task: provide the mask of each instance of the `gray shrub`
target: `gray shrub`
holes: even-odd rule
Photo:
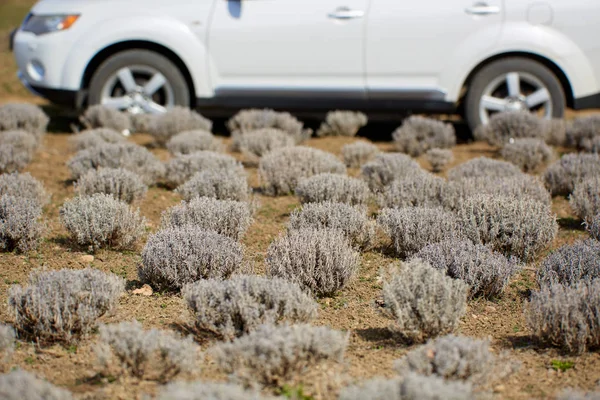
[[[231,340],[254,331],[262,324],[270,324],[310,322],[317,317],[318,304],[297,285],[280,278],[271,278],[249,275],[238,275],[226,280],[207,279],[186,286],[181,290],[184,298],[195,317],[195,327],[202,332],[211,332],[226,340]]]
[[[481,194],[485,194],[497,196],[504,196],[535,200],[546,205],[550,206],[552,199],[550,194],[546,189],[542,182],[538,177],[527,174],[521,174],[507,177],[488,178],[484,177],[472,178],[467,178],[449,182],[444,204],[448,207],[454,209],[458,207],[462,201],[474,195]]]
[[[591,142],[590,152],[596,153],[600,153],[600,134],[599,134],[592,139]]]
[[[190,154],[200,151],[213,151],[218,152],[224,149],[222,142],[214,136],[211,132],[203,130],[192,130],[178,133],[170,138],[166,143],[166,147],[172,155]]]
[[[567,127],[567,122],[563,119],[554,118],[552,119],[542,119],[542,123],[544,128],[545,133],[545,137],[546,143],[552,146],[565,146],[567,143],[567,137],[566,133]]]
[[[466,199],[460,205],[457,211],[465,235],[475,243],[487,245],[507,256],[514,256],[526,262],[530,260],[553,241],[558,231],[558,224],[550,206],[531,199],[522,199],[515,197],[480,194]]]
[[[89,171],[94,169],[105,168],[120,168],[128,170],[138,175],[147,185],[151,185],[157,182],[164,174],[164,165],[149,151],[144,147],[131,143],[119,143],[117,144],[105,144],[77,152],[75,156],[69,160],[67,164],[71,172],[73,179],[78,179]]]
[[[40,146],[40,142],[37,137],[32,134],[22,130],[12,130],[8,131],[0,131],[0,146],[4,146],[11,145],[17,150],[23,151],[31,156],[33,156],[35,152],[38,148]]]
[[[28,173],[14,173],[10,174],[0,174],[0,196],[6,195],[23,198],[31,199],[37,201],[39,205],[44,205],[48,202],[49,198],[41,182],[34,178]]]
[[[534,292],[525,307],[525,316],[527,323],[535,338],[542,343],[560,347],[569,352],[579,354],[589,350],[597,349],[600,345],[600,305],[600,280],[584,281],[572,286],[565,286],[558,283],[543,286],[539,292]]]
[[[440,242],[447,239],[462,238],[462,233],[457,218],[452,212],[439,208],[411,207],[406,207],[402,208],[384,208],[380,213],[377,219],[377,222],[391,239],[394,248],[397,254],[401,257],[405,257],[410,256],[419,251],[424,247],[430,244]]]
[[[130,118],[127,113],[102,105],[94,105],[87,108],[83,115],[80,118],[81,122],[89,129],[104,128],[112,129],[118,132],[131,131],[132,127]]]
[[[347,167],[352,168],[360,168],[364,164],[372,160],[380,151],[378,147],[375,144],[363,140],[344,145],[341,150],[343,160]]]
[[[404,154],[392,153],[380,153],[375,156],[373,160],[368,162],[361,167],[361,175],[367,182],[372,191],[378,191],[395,180],[403,178],[407,176],[419,174],[425,172],[416,161]]]
[[[399,267],[394,265],[383,277],[383,297],[384,307],[382,311],[385,315],[394,320],[392,329],[411,341],[420,342],[428,338],[452,332],[458,325],[460,319],[466,312],[468,285],[461,281],[450,278],[443,272],[435,269],[427,263],[420,260],[414,260],[407,263],[401,263]]]
[[[17,368],[9,373],[0,375],[0,397],[4,400],[72,400],[73,398],[70,392],[61,388],[57,387],[42,379],[37,378],[34,374]]]
[[[578,149],[579,150],[589,152],[598,152],[597,142],[600,138],[600,114],[594,114],[587,116],[579,117],[573,120],[571,124],[568,126],[566,134],[567,138],[567,145]]]
[[[590,392],[583,392],[571,389],[566,389],[559,394],[556,398],[556,400],[600,400],[600,391]]]
[[[142,262],[137,269],[141,281],[150,284],[155,290],[172,291],[178,291],[186,284],[195,282],[201,279],[222,279],[227,278],[240,269],[243,258],[243,247],[232,238],[191,225],[186,225],[182,227],[163,229],[150,237],[142,252]]]
[[[123,143],[127,141],[126,137],[122,133],[110,128],[97,128],[85,130],[73,136],[69,140],[76,151],[79,151],[99,146],[103,144],[114,144]]]
[[[22,171],[31,161],[33,156],[32,153],[12,144],[2,144],[0,147],[0,173],[12,173]]]
[[[274,150],[261,158],[258,172],[264,189],[267,194],[274,195],[284,195],[293,193],[300,180],[319,174],[328,173],[345,174],[346,169],[343,163],[332,154],[324,151],[308,147],[300,146],[286,147]]]
[[[241,168],[225,168],[205,169],[194,174],[191,178],[174,190],[186,200],[190,200],[196,197],[209,197],[221,200],[225,200],[246,201],[251,193],[246,176]]]
[[[359,385],[353,385],[342,389],[338,398],[338,400],[363,400],[367,399],[372,400],[404,400],[401,394],[401,388],[402,380],[397,378],[393,379],[376,378],[363,382]]]
[[[264,128],[273,128],[282,130],[286,132],[294,138],[296,144],[300,143],[310,138],[312,134],[312,130],[308,129],[304,129],[303,123],[287,112],[277,112],[271,109],[246,109],[240,111],[227,122],[227,126],[232,135],[242,134]]]
[[[448,179],[452,181],[460,180],[470,178],[504,178],[522,175],[522,171],[517,166],[505,161],[496,160],[485,157],[478,157],[461,164],[453,168],[448,171]]]
[[[238,379],[250,383],[258,382],[268,385],[277,385],[291,378],[307,368],[313,368],[319,363],[325,361],[341,362],[348,343],[348,335],[325,327],[314,327],[303,323],[293,325],[262,325],[254,331],[231,342],[216,345],[210,351],[219,366],[227,373],[234,373]]]
[[[283,130],[272,128],[263,128],[241,134],[236,134],[233,138],[234,143],[233,147],[238,149],[246,156],[252,160],[258,159],[270,152],[276,149],[293,146],[296,144],[295,138]]]
[[[162,229],[177,228],[191,225],[207,231],[213,231],[237,240],[241,239],[244,234],[253,221],[251,208],[247,203],[229,200],[222,200],[206,197],[197,197],[187,202],[184,201],[178,205],[172,207],[163,213],[162,220]]]
[[[588,239],[565,245],[554,251],[544,259],[538,272],[538,281],[541,286],[553,283],[558,283],[569,286],[576,284],[582,281],[591,281],[595,279],[600,279],[600,243],[596,240]]]
[[[314,203],[327,201],[357,205],[366,204],[372,196],[368,186],[365,181],[344,175],[328,173],[324,173],[300,180],[296,188],[295,193],[299,198],[302,203]]]
[[[23,253],[37,249],[40,243],[44,231],[44,227],[40,220],[42,213],[42,209],[40,204],[37,199],[14,196],[5,194],[0,197],[0,251],[11,251],[16,250]]]
[[[424,172],[416,175],[408,175],[402,178],[395,180],[383,189],[379,197],[379,203],[381,207],[394,208],[400,208],[413,206],[418,207],[441,207],[447,205],[449,200],[448,183],[443,179],[432,174]]]
[[[158,400],[272,400],[284,400],[278,397],[263,396],[257,391],[250,389],[246,389],[239,385],[231,383],[179,382],[174,382],[167,385],[161,390],[156,398]]]
[[[329,296],[344,288],[352,279],[358,270],[360,259],[359,254],[354,251],[343,232],[330,229],[301,229],[291,231],[277,239],[269,246],[266,259],[267,271],[268,276],[284,278],[296,284],[318,296]]]
[[[55,341],[70,342],[88,334],[96,325],[96,320],[114,308],[120,295],[124,290],[125,283],[123,279],[113,274],[109,274],[90,268],[80,270],[65,269],[58,271],[42,272],[30,275],[28,286],[12,285],[9,290],[8,300],[9,306],[15,317],[15,327],[22,333],[42,342],[51,342]]]
[[[132,127],[134,132],[139,133],[149,133],[155,121],[159,116],[155,114],[140,113],[136,114],[131,114],[129,115]]]
[[[362,400],[366,399],[373,400],[444,400],[448,399],[455,400],[465,400],[473,398],[471,385],[467,383],[452,381],[446,381],[435,376],[425,376],[408,372],[402,380],[398,378],[392,379],[375,378],[368,381],[359,386],[351,386],[342,390],[338,400]]]
[[[331,111],[327,113],[325,121],[321,125],[315,135],[322,137],[327,136],[343,136],[352,137],[356,135],[360,129],[366,125],[368,121],[367,117],[364,113],[360,112],[336,110],[337,111]]]
[[[128,374],[138,378],[152,379],[165,382],[171,379],[180,373],[193,371],[197,368],[198,356],[198,347],[190,336],[184,340],[172,332],[156,329],[144,330],[139,321],[134,321],[108,325],[99,325],[99,342],[95,349],[98,362],[107,372],[115,364]]]
[[[447,275],[453,278],[462,280],[470,286],[469,294],[471,298],[477,296],[493,297],[501,294],[511,278],[521,267],[515,259],[509,259],[485,246],[480,244],[475,244],[468,240],[458,240],[448,240],[428,245],[415,254],[413,258],[418,258],[428,263],[434,268],[445,271]]]
[[[432,148],[426,151],[425,155],[428,162],[431,166],[433,172],[439,172],[448,164],[453,161],[454,157],[451,149]]]
[[[46,133],[47,127],[50,120],[48,116],[43,112],[41,108],[33,104],[15,103],[9,103],[0,106],[0,131],[23,130],[35,135],[38,140]]]
[[[596,176],[588,177],[580,181],[575,184],[573,192],[570,196],[569,201],[571,207],[577,216],[583,220],[588,220],[599,214],[600,214],[600,175]]]
[[[397,150],[415,157],[419,156],[432,148],[450,148],[456,145],[456,137],[454,128],[452,124],[420,116],[411,116],[404,121],[402,125],[392,133],[394,144]]]
[[[125,169],[117,168],[102,168],[97,170],[90,170],[75,183],[76,191],[80,196],[90,196],[94,194],[101,193],[113,196],[116,199],[130,204],[135,201],[140,201],[146,194],[148,188],[139,177],[134,173]]]
[[[550,191],[553,196],[560,195],[569,195],[574,189],[575,184],[581,180],[591,177],[600,176],[600,155],[595,153],[590,154],[582,153],[576,154],[564,154],[561,158],[550,165],[546,170],[544,174],[544,178],[546,186]]]
[[[453,381],[448,381],[435,376],[425,376],[412,373],[407,373],[403,380],[401,388],[401,400],[471,400],[475,398],[472,387],[469,383]]]
[[[229,169],[237,172],[243,175],[243,166],[233,157],[229,155],[208,151],[200,151],[189,154],[181,155],[171,159],[167,162],[166,167],[165,180],[168,186],[175,187],[182,185],[193,177],[196,173],[207,170],[211,170],[214,172],[218,172]]]
[[[112,195],[97,193],[90,196],[79,196],[65,202],[59,211],[62,223],[69,233],[73,241],[82,246],[87,246],[90,251],[96,251],[101,248],[110,248],[118,250],[133,248],[137,242],[144,234],[146,222],[145,218],[140,215],[139,209],[134,211],[128,204],[116,199]]]
[[[511,139],[528,138],[536,138],[544,140],[546,134],[544,125],[541,118],[531,113],[527,112],[515,111],[517,112],[503,112],[494,114],[490,119],[489,123],[474,132],[476,140],[483,140],[494,146],[502,146],[510,142]]]
[[[543,139],[531,138],[523,138],[521,139],[517,139],[504,145],[501,151],[501,156],[506,160],[517,166],[525,172],[533,172],[538,170],[552,161],[554,157],[554,153],[551,147],[547,145]]]
[[[464,336],[447,335],[430,341],[410,351],[401,359],[395,363],[395,369],[403,375],[407,370],[425,376],[434,375],[444,379],[482,383],[489,379],[494,370],[495,358],[489,349],[490,345],[489,341],[475,339]]]
[[[452,381],[446,381],[435,376],[425,376],[408,372],[402,380],[398,378],[390,379],[376,378],[368,381],[360,386],[353,386],[343,389],[338,399],[341,400],[362,400],[366,399],[373,400],[462,400],[473,399],[472,389],[470,384],[462,382]]]
[[[585,222],[586,229],[592,238],[593,238],[598,241],[600,241],[600,214],[597,214],[597,215]]]
[[[171,108],[165,113],[160,115],[153,119],[152,123],[148,132],[155,140],[159,145],[164,146],[170,138],[182,132],[196,130],[201,130],[210,132],[212,129],[212,121],[207,119],[197,112],[186,107],[176,106]]]
[[[341,231],[347,237],[351,244],[360,248],[366,248],[370,247],[375,239],[375,222],[368,217],[366,207],[349,205],[344,203],[326,202],[319,203],[307,203],[300,209],[295,210],[291,213],[288,225],[288,229],[292,230],[307,229],[332,229]]]
[[[12,327],[6,324],[0,323],[0,361],[5,362],[10,356],[14,350],[15,344],[15,340],[16,336],[15,331]]]

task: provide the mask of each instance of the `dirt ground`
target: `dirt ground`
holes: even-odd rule
[[[45,136],[43,148],[26,170],[42,182],[53,198],[43,211],[47,229],[43,243],[38,251],[28,254],[0,254],[0,321],[10,323],[13,319],[6,305],[7,292],[10,285],[17,283],[25,284],[30,272],[37,269],[83,268],[89,266],[127,278],[128,291],[121,299],[115,313],[100,320],[105,323],[136,319],[146,326],[185,331],[185,326],[192,320],[180,296],[154,295],[148,297],[130,294],[132,290],[140,286],[136,276],[141,247],[131,252],[100,251],[89,264],[81,259],[86,253],[72,244],[59,220],[58,211],[64,200],[75,195],[65,162],[74,154],[69,145],[69,133],[52,133]],[[501,298],[493,301],[478,299],[472,301],[457,333],[479,338],[490,338],[495,354],[506,353],[510,359],[521,363],[518,372],[494,384],[491,390],[496,398],[518,399],[551,398],[564,388],[571,387],[587,390],[596,389],[600,376],[600,354],[594,352],[575,357],[566,355],[555,349],[538,347],[532,340],[522,314],[523,303],[531,290],[536,290],[534,274],[542,255],[513,280]],[[339,386],[378,376],[394,377],[393,362],[411,348],[391,335],[387,329],[391,321],[379,314],[375,302],[382,292],[377,279],[379,269],[394,261],[379,250],[387,245],[383,239],[374,250],[363,253],[361,270],[353,283],[336,297],[320,300],[321,310],[316,324],[350,332],[350,342],[343,366],[327,366],[310,371],[292,385],[303,384],[305,394],[320,398],[331,398]],[[13,357],[2,369],[7,371],[16,366],[39,374],[55,384],[66,388],[82,398],[115,399],[136,399],[157,389],[156,383],[115,376],[98,376],[93,348],[96,337],[92,335],[75,346],[63,347],[58,345],[41,348],[32,343],[20,341]],[[243,239],[248,261],[254,261],[257,271],[264,270],[263,261],[268,245],[283,231],[290,212],[300,204],[295,197],[268,197],[257,194],[260,205],[255,215],[255,221]],[[149,222],[149,234],[159,228],[161,212],[181,201],[179,195],[154,186],[138,206]],[[561,228],[553,247],[588,236],[571,213],[567,199],[555,198],[554,206]],[[448,168],[481,155],[496,157],[496,150],[482,143],[464,143],[453,148],[455,160]],[[307,145],[339,155],[342,146],[359,138],[320,138],[310,140]],[[226,380],[226,376],[218,371],[210,359],[206,359],[195,373],[178,379]],[[551,368],[553,360],[572,361],[574,367],[562,373]],[[147,135],[140,134],[130,137],[133,142],[151,147],[152,139]],[[246,165],[252,187],[258,186],[256,167]],[[382,150],[389,151],[393,148],[389,141],[376,142]],[[152,149],[163,161],[170,157],[165,150]],[[214,339],[200,343],[203,351],[213,344]],[[349,174],[358,175],[358,170],[350,170]],[[389,132],[382,132],[381,137],[389,137]],[[427,168],[425,161],[420,159],[421,165]]]
[[[43,243],[37,251],[27,254],[0,253],[0,321],[10,323],[13,319],[6,304],[8,287],[13,284],[26,284],[29,272],[39,269],[84,268],[89,266],[127,278],[127,293],[121,298],[115,314],[102,318],[101,322],[107,323],[138,319],[144,326],[184,331],[191,318],[180,296],[153,295],[149,297],[130,294],[140,283],[136,280],[142,242],[135,252],[101,251],[94,255],[94,262],[85,262],[82,258],[86,253],[69,242],[67,233],[59,222],[58,211],[64,200],[75,195],[65,162],[74,154],[68,143],[69,133],[52,133],[45,136],[43,148],[25,170],[41,181],[52,196],[51,203],[45,207],[44,218],[47,228]],[[457,333],[479,338],[489,338],[495,354],[505,353],[510,359],[520,363],[519,371],[494,384],[490,391],[495,398],[510,399],[552,398],[564,388],[571,387],[586,390],[597,390],[600,382],[600,355],[594,351],[575,357],[563,354],[556,349],[540,347],[533,342],[522,315],[523,304],[531,290],[537,290],[534,275],[543,254],[513,280],[501,298],[493,301],[478,299],[471,301]],[[383,241],[373,251],[362,253],[362,266],[354,282],[336,297],[320,300],[321,308],[317,324],[350,331],[350,342],[343,365],[319,367],[296,379],[291,385],[303,384],[306,400],[313,398],[332,398],[339,386],[379,376],[391,377],[396,374],[392,363],[412,348],[391,335],[386,328],[391,322],[378,313],[375,301],[380,295],[381,287],[377,279],[379,269],[395,261],[376,249],[386,246]],[[41,348],[32,343],[19,341],[15,353],[8,363],[0,364],[0,373],[17,367],[37,373],[50,381],[71,391],[80,399],[140,399],[145,394],[155,394],[158,385],[152,382],[135,380],[120,376],[102,376],[98,374],[93,348],[96,334],[74,346],[64,347],[58,345]],[[268,246],[283,230],[291,211],[300,205],[295,197],[268,197],[257,195],[260,205],[255,215],[255,221],[243,239],[248,261],[253,261],[258,272],[264,270],[263,261]],[[0,103],[22,101],[44,104],[42,100],[30,96],[15,78],[15,63],[8,49],[7,33],[20,22],[35,0],[0,0]],[[165,189],[153,187],[138,206],[149,222],[149,234],[158,229],[162,212],[180,201],[179,196]],[[551,248],[588,236],[572,214],[565,198],[555,198],[554,209],[560,222],[560,232]],[[481,155],[496,157],[496,150],[480,143],[463,143],[454,148],[455,160],[448,168]],[[192,380],[224,381],[227,377],[218,370],[209,358],[198,365],[197,372],[177,379]],[[337,138],[311,139],[307,144],[339,155],[342,145],[359,139]],[[385,140],[376,142],[382,150],[391,151],[392,147],[388,140],[392,129],[384,127],[381,131],[371,128],[370,137]],[[556,360],[571,361],[574,367],[563,372],[554,370],[551,363]],[[52,131],[64,132],[68,130],[62,118],[53,118]],[[146,135],[134,135],[130,140],[143,145],[150,145],[152,139]],[[255,167],[247,166],[251,184],[256,187],[258,183]],[[169,158],[167,151],[152,149],[163,161]],[[214,343],[214,339],[199,343],[204,351]],[[53,108],[45,108],[54,117],[60,116]],[[568,119],[579,114],[568,112]],[[359,171],[351,170],[349,174],[356,175]]]

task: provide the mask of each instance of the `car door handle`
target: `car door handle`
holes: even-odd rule
[[[470,15],[488,15],[499,14],[501,10],[499,6],[492,6],[485,3],[476,3],[471,7],[465,8],[465,12]]]
[[[364,15],[364,11],[360,10],[354,10],[347,7],[341,7],[330,13],[328,15],[329,18],[334,19],[346,20],[351,19],[362,18]]]

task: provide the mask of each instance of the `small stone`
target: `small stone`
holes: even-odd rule
[[[136,289],[132,291],[132,294],[137,295],[150,296],[153,294],[153,290],[152,289],[148,284],[144,284],[141,288]]]
[[[506,389],[504,385],[499,385],[495,387],[494,390],[495,393],[501,393],[505,391]]]
[[[84,255],[80,257],[81,261],[85,263],[89,263],[93,262],[95,258],[94,257],[93,255]]]
[[[486,309],[486,311],[491,312],[491,313],[496,312],[496,308],[492,306],[487,306]]]

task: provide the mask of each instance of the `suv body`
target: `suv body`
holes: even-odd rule
[[[549,0],[541,1],[505,0],[430,0],[415,2],[391,0],[40,0],[14,35],[13,45],[21,79],[28,88],[52,101],[77,107],[101,103],[133,112],[161,112],[173,105],[198,107],[203,111],[252,107],[268,107],[295,110],[353,109],[368,111],[392,111],[409,110],[451,113],[462,107],[472,128],[486,121],[493,112],[528,109],[548,117],[561,117],[566,106],[577,109],[600,107],[600,45],[595,34],[600,23],[600,4],[587,0]]]

